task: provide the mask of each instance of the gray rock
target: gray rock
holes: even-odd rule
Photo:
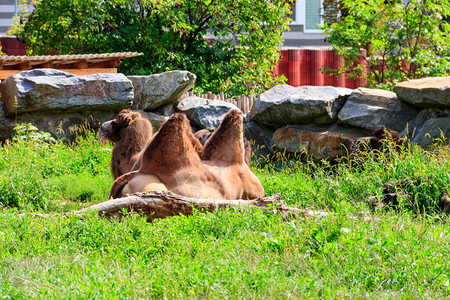
[[[226,113],[233,109],[240,110],[235,105],[224,101],[216,100],[209,100],[197,97],[188,97],[180,101],[177,106],[177,110],[186,114],[192,125],[200,129],[215,130],[218,126]]]
[[[171,71],[147,76],[127,76],[132,81],[134,88],[134,93],[135,97],[133,101],[133,109],[148,111],[176,100],[193,87],[196,79],[195,75],[187,71]]]
[[[250,119],[255,122],[266,125],[272,128],[278,128],[286,125],[309,124],[327,124],[335,122],[339,111],[352,91],[352,90],[344,88],[338,88],[327,86],[306,86],[294,87],[287,85],[278,85],[257,97],[250,113]]]
[[[448,77],[432,77],[413,80],[405,81],[395,85],[394,90],[400,100],[401,100],[419,107],[425,108],[446,107],[450,107],[450,76]]]
[[[330,125],[324,125],[288,126],[277,129],[274,133],[272,139],[272,143],[276,149],[290,153],[306,154],[315,160],[319,160],[331,158],[335,158],[349,155],[352,150],[352,143],[358,139],[369,135],[366,131],[353,128],[349,128],[335,124]]]
[[[11,139],[14,134],[14,130],[13,129],[15,125],[15,123],[11,123],[11,122],[7,120],[4,120],[0,122],[0,142],[3,142],[7,140],[7,139]]]
[[[399,134],[402,137],[408,137],[412,143],[418,144],[420,146],[425,147],[433,143],[437,139],[441,139],[442,137],[449,138],[450,136],[450,109],[425,109],[420,112],[416,118],[409,123],[407,128]]]
[[[65,138],[72,140],[77,134],[82,133],[88,129],[95,130],[99,129],[100,125],[105,122],[114,118],[118,112],[104,111],[86,112],[68,112],[52,113],[42,112],[20,115],[15,118],[8,118],[4,121],[0,123],[0,139],[3,140],[11,138],[13,134],[13,129],[17,124],[26,123],[30,123],[35,126],[41,131],[48,132],[54,137],[60,139]]]
[[[51,69],[36,69],[28,71],[24,71],[8,77],[1,85],[2,100],[5,104],[5,115],[10,116],[33,112],[71,111],[94,110],[100,110],[117,111],[123,108],[130,107],[133,96],[133,91],[131,81],[126,78],[123,74],[117,73],[102,73],[98,74],[77,76],[63,71]]]
[[[145,118],[146,118],[151,122],[153,130],[153,134],[154,134],[159,130],[162,125],[169,117],[151,112],[139,111],[144,119]]]
[[[338,115],[339,121],[342,123],[369,130],[384,126],[400,132],[404,129],[407,123],[417,116],[418,110],[414,107],[400,101],[393,92],[377,89],[357,88],[350,96]]]
[[[254,156],[255,156],[257,160],[264,159],[268,155],[273,153],[274,151],[272,143],[272,138],[274,131],[267,127],[248,120],[244,121],[244,136],[250,143],[252,147],[252,152]]]
[[[5,120],[4,109],[4,104],[1,100],[0,103],[0,122],[4,121]]]
[[[161,115],[168,117],[177,112],[177,110],[176,108],[180,100],[176,100],[170,103],[159,107],[151,111],[152,112],[156,114]]]

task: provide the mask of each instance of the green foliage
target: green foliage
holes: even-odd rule
[[[91,215],[82,219],[72,216],[56,216],[44,219],[10,213],[0,215],[0,275],[3,279],[0,284],[0,296],[33,299],[87,298],[104,299],[127,298],[240,298],[332,298],[338,295],[345,298],[400,298],[443,299],[448,298],[450,290],[448,269],[450,265],[447,259],[450,247],[450,232],[447,220],[416,218],[403,214],[388,214],[374,218],[351,218],[345,214],[338,214],[323,218],[303,218],[287,221],[275,215],[266,215],[256,211],[225,210],[188,217],[178,216],[149,223],[135,215],[113,222]]]
[[[323,161],[319,163],[311,161],[304,163],[276,152],[274,159],[277,163],[261,163],[261,167],[252,169],[262,183],[267,194],[281,193],[282,199],[290,205],[340,211],[358,211],[370,208],[369,196],[383,197],[383,184],[392,181],[406,183],[398,187],[397,192],[407,197],[401,205],[401,209],[417,214],[428,214],[433,215],[442,211],[439,205],[439,198],[442,192],[450,195],[450,152],[438,148],[432,151],[426,151],[419,147],[414,145],[409,148],[405,146],[399,151],[392,142],[386,141],[381,151],[370,151],[363,153],[359,157],[344,158],[334,163]]]
[[[44,54],[54,51],[58,54],[83,53],[98,53],[131,51],[142,52],[144,56],[123,60],[120,69],[122,73],[133,75],[145,75],[178,69],[190,71],[197,75],[197,90],[224,92],[235,95],[242,94],[259,93],[277,82],[272,75],[274,64],[279,58],[278,46],[282,43],[282,32],[287,29],[288,18],[284,17],[290,14],[290,1],[282,0],[259,1],[209,0],[180,0],[161,1],[147,0],[137,1],[125,0],[103,1],[42,0],[35,3],[33,13],[23,18],[24,25],[16,30],[16,34],[30,46],[29,53]],[[215,39],[210,39],[210,34],[214,35]]]
[[[13,21],[8,29],[7,34],[8,35],[16,35],[23,30],[24,24],[25,26],[24,20],[26,20],[30,14],[28,7],[28,3],[31,1],[25,0],[17,0],[16,3],[16,8],[17,12],[18,13],[13,16]],[[35,4],[35,0],[33,0],[31,4]]]
[[[431,76],[445,76],[450,74],[450,25],[445,17],[450,15],[450,1],[432,0],[390,1],[388,5],[385,0],[370,0],[364,1],[340,0],[338,4],[341,15],[334,23],[325,24],[324,29],[333,48],[344,57],[346,63],[335,73],[344,73],[352,77],[358,76],[367,77],[367,85],[388,88],[400,81]],[[368,73],[364,75],[363,65],[355,65],[362,58],[368,69]],[[365,51],[365,55],[361,55],[361,50]]]
[[[0,149],[0,205],[18,208],[22,210],[53,210],[64,209],[59,207],[60,201],[68,201],[67,209],[74,202],[99,202],[107,197],[112,180],[109,167],[111,149],[110,145],[100,145],[93,134],[79,135],[73,144],[64,144],[60,142],[55,142],[49,133],[39,131],[30,124],[20,124],[15,127],[16,134],[11,141],[6,142]]]
[[[274,162],[252,163],[252,169],[261,181],[267,194],[281,193],[284,203],[301,208],[323,209],[333,213],[325,217],[307,217],[284,221],[279,215],[254,210],[230,209],[207,213],[194,212],[193,216],[176,216],[147,223],[145,218],[131,214],[119,221],[106,220],[94,214],[82,217],[55,214],[47,218],[38,218],[31,214],[18,214],[30,210],[49,213],[78,209],[107,199],[112,182],[109,167],[111,145],[99,144],[94,135],[86,132],[72,144],[48,143],[35,139],[17,139],[0,147],[0,197],[3,207],[0,214],[0,298],[39,299],[90,298],[100,299],[133,298],[306,298],[395,298],[446,299],[450,294],[449,256],[450,242],[449,217],[434,209],[438,191],[450,192],[450,152],[443,149],[425,151],[418,147],[393,152],[389,143],[381,152],[369,152],[355,160],[329,164],[302,163],[277,153]],[[389,181],[402,182],[397,188],[417,201],[418,208],[430,201],[426,211],[408,205],[397,211],[372,211],[366,202],[369,196],[382,194],[383,184]]]
[[[50,133],[46,132],[39,131],[39,129],[30,123],[27,124],[19,124],[14,127],[14,130],[15,134],[13,138],[13,142],[23,141],[26,140],[30,140],[39,142],[43,142],[50,143],[48,142],[56,143],[56,140],[52,137]]]

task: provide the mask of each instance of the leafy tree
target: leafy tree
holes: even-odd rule
[[[346,73],[350,76],[365,76],[369,86],[390,87],[399,81],[430,76],[444,76],[450,74],[450,25],[446,19],[450,14],[450,2],[439,0],[411,0],[407,1],[395,0],[367,0],[363,1],[345,0],[328,0],[328,12],[333,10],[329,7],[334,5],[335,13],[328,16],[329,22],[325,22],[324,28],[328,40],[332,45],[344,58],[345,62],[336,73]],[[362,58],[367,66],[367,74],[364,73],[363,66],[354,64]]]
[[[282,32],[287,29],[288,16],[290,12],[290,1],[282,0],[266,0],[262,1],[246,0],[166,0],[162,1],[150,0],[113,0],[109,1],[87,0],[40,0],[34,4],[34,11],[20,20],[14,32],[30,47],[30,54],[48,54],[55,50],[57,54],[118,52],[131,51],[143,52],[145,56],[124,60],[119,68],[122,73],[135,75],[158,73],[169,70],[181,69],[188,70],[197,75],[197,88],[214,92],[225,91],[232,94],[249,93],[257,93],[274,84],[275,80],[272,75],[274,64],[279,58],[279,46],[283,40]]]

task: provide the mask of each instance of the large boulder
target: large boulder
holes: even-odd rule
[[[151,112],[139,111],[141,113],[142,117],[147,119],[151,122],[154,134],[159,130],[162,125],[169,117]]]
[[[384,126],[400,132],[404,129],[407,123],[417,116],[419,110],[399,100],[394,92],[379,89],[357,88],[350,96],[338,115],[339,121],[342,123],[372,131],[376,128]]]
[[[274,129],[287,125],[310,124],[329,124],[335,122],[339,111],[352,91],[352,90],[344,88],[338,88],[327,86],[305,86],[295,87],[288,85],[279,85],[265,92],[258,97],[252,107],[250,114],[250,119],[257,123],[264,124]]]
[[[147,76],[127,76],[133,83],[135,95],[132,108],[139,110],[151,110],[177,100],[185,93],[193,87],[196,79],[195,75],[187,71],[171,71]]]
[[[35,126],[41,131],[48,132],[54,137],[59,139],[66,138],[70,140],[74,138],[77,134],[84,133],[89,129],[91,130],[95,130],[99,129],[100,125],[105,122],[114,118],[117,114],[116,112],[108,111],[95,111],[90,114],[86,112],[52,112],[54,113],[42,112],[20,115],[15,118],[9,118],[2,122],[0,122],[0,140],[3,140],[11,138],[13,134],[13,129],[17,124],[26,123],[30,123]]]
[[[240,110],[235,105],[224,101],[216,100],[209,100],[197,97],[188,97],[179,101],[177,106],[177,110],[186,114],[192,125],[200,129],[204,129],[213,130],[217,128],[226,113],[233,109]]]
[[[433,109],[431,108],[422,110],[415,119],[410,122],[405,130],[401,132],[400,136],[404,137],[408,137],[412,143],[418,144],[420,146],[425,147],[433,143],[437,139],[444,137],[446,138],[450,138],[450,109]]]
[[[4,120],[2,121],[0,121],[0,142],[3,142],[8,139],[11,139],[14,134],[14,130],[13,129],[15,125],[16,124],[12,124],[10,121]]]
[[[419,107],[426,108],[446,107],[450,107],[450,76],[448,77],[432,77],[413,80],[405,81],[395,85],[394,90],[400,100],[401,100]]]
[[[277,129],[274,133],[272,139],[272,143],[277,150],[290,153],[305,154],[316,160],[341,157],[346,156],[351,153],[352,143],[362,137],[367,136],[367,132],[353,128],[349,128],[335,124],[331,125],[295,126],[288,126]]]
[[[130,107],[133,96],[133,88],[130,80],[120,73],[105,73],[77,76],[63,71],[51,69],[35,69],[28,71],[24,71],[8,77],[1,85],[1,91],[2,99],[6,116],[12,116],[34,112],[44,112],[81,111],[86,110],[119,111],[120,109]]]
[[[4,121],[5,120],[4,109],[4,104],[1,100],[0,103],[0,122]]]
[[[151,111],[153,112],[153,113],[168,117],[177,112],[177,106],[180,100],[177,100],[175,101],[159,107]]]
[[[248,116],[244,121],[244,137],[249,140],[252,147],[252,151],[255,156],[258,160],[260,159],[264,160],[268,155],[273,153],[274,151],[272,143],[272,138],[274,131],[271,129],[263,125],[255,123],[255,122],[248,120]]]

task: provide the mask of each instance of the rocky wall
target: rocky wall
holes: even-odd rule
[[[46,68],[20,72],[9,77],[0,84],[0,142],[12,137],[14,125],[22,123],[30,123],[58,138],[72,138],[80,128],[88,127],[95,130],[104,122],[114,118],[121,109],[130,108],[141,110],[146,117],[150,118],[157,128],[165,120],[164,116],[144,111],[145,110],[154,109],[176,100],[193,86],[196,78],[194,74],[186,71],[174,71],[148,76],[128,76],[118,73],[106,73],[78,76],[59,70]]]
[[[371,134],[376,127],[387,127],[395,130],[421,146],[430,145],[435,138],[450,137],[450,76],[407,81],[396,85],[393,92],[383,90],[360,88],[353,90],[344,88],[313,86],[294,87],[287,85],[279,85],[258,96],[245,120],[245,135],[262,154],[266,154],[278,149],[289,152],[306,152],[316,159],[343,156],[355,140]],[[181,96],[195,85],[195,75],[186,71],[174,71],[146,76],[125,76],[121,74],[101,74],[78,76],[51,69],[37,69],[10,76],[1,84],[0,121],[0,141],[10,137],[16,123],[30,123],[58,138],[72,136],[78,127],[87,125],[96,130],[102,123],[113,118],[123,107],[137,110],[152,121],[153,127],[157,130],[167,117],[175,112],[185,112],[195,130],[204,128],[214,130],[228,111],[237,107],[227,102],[191,97],[180,100]]]

